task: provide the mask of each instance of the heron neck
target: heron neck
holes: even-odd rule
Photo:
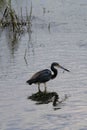
[[[58,102],[59,97],[57,96],[59,95],[55,95],[53,103],[53,106],[56,106]]]
[[[57,73],[57,69],[54,68],[54,66],[51,66],[51,69],[53,72],[51,79],[54,79],[57,75],[58,71]]]
[[[57,104],[55,100],[53,103],[53,106],[56,106]]]

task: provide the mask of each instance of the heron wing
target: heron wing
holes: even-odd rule
[[[32,76],[30,80],[36,80],[36,82],[45,82],[49,80],[50,80],[51,76],[51,71],[47,69],[40,71],[36,73]]]

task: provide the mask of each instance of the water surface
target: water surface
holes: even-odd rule
[[[14,47],[14,49],[12,45],[7,30],[1,30],[0,39],[0,99],[0,129],[3,130],[49,130],[80,130],[87,130],[87,12],[87,0],[53,0],[55,1],[50,0],[44,1],[45,0],[40,1],[36,0],[36,1],[32,0],[32,30],[31,37],[29,40],[29,36],[26,32],[20,39]],[[59,69],[59,72],[57,78],[47,83],[47,87],[48,91],[53,91],[58,93],[61,100],[66,93],[69,97],[65,102],[60,105],[60,109],[55,110],[51,103],[47,104],[40,105],[36,105],[33,101],[27,99],[31,94],[37,92],[37,86],[35,85],[30,86],[26,84],[26,80],[28,80],[36,71],[47,68],[55,61],[58,62],[63,66],[71,70],[70,74]],[[20,16],[20,8],[22,7],[24,17],[26,14],[26,5],[30,10],[31,4],[31,0],[22,1],[18,0],[19,1],[12,1],[12,5],[16,10],[16,11]],[[26,62],[24,58],[25,50],[26,52]],[[41,90],[44,89],[42,84]]]

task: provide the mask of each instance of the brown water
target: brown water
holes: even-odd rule
[[[57,0],[51,1],[53,0],[40,1],[36,0],[36,1],[32,0],[32,28],[31,39],[29,39],[29,35],[26,33],[22,36],[18,42],[14,47],[10,45],[10,39],[6,30],[0,32],[0,130],[71,130],[87,130],[87,0]],[[52,80],[47,83],[47,87],[48,91],[54,91],[58,93],[61,100],[65,94],[70,96],[67,100],[58,106],[61,109],[54,110],[52,103],[40,105],[36,105],[33,101],[27,99],[31,94],[37,92],[37,86],[35,85],[30,86],[26,84],[26,80],[27,80],[37,71],[42,69],[49,68],[50,64],[55,61],[58,62],[63,66],[71,70],[70,74],[59,69],[59,73],[56,79]],[[20,7],[22,7],[25,16],[26,11],[25,7],[29,5],[29,10],[31,5],[31,0],[23,1],[18,0],[12,2],[12,6],[16,9],[20,16]],[[26,50],[26,61],[24,58],[25,52]],[[41,89],[44,90],[43,86]]]

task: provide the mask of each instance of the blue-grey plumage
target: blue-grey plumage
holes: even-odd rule
[[[51,65],[51,70],[47,69],[42,70],[34,74],[27,82],[29,85],[34,84],[32,83],[36,84],[37,82],[38,86],[38,90],[40,91],[40,83],[44,83],[45,87],[45,93],[46,91],[46,82],[50,80],[55,78],[56,77],[58,72],[56,68],[53,67],[58,67],[64,69],[64,70],[69,72],[70,71],[66,69],[58,64],[59,63],[53,62]],[[52,74],[52,72],[53,72],[53,73]]]
[[[34,74],[27,82],[28,83],[31,85],[33,83],[43,83],[49,81],[51,78],[51,71],[47,69],[40,71]]]

